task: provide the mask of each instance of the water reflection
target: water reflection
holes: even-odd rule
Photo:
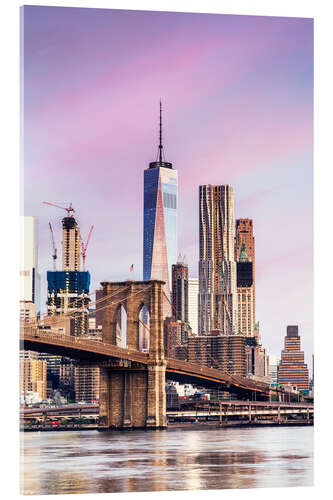
[[[213,489],[236,488],[306,486],[312,484],[312,428],[303,427],[291,428],[276,428],[185,430],[178,429],[156,432],[135,431],[123,433],[117,432],[106,432],[100,433],[96,431],[27,433],[23,435],[22,474],[22,494],[34,494],[120,492]]]

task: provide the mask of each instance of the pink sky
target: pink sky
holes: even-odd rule
[[[42,205],[42,201],[73,202],[84,239],[93,223],[95,227],[87,254],[87,265],[91,273],[93,289],[103,280],[127,279],[130,264],[134,263],[133,279],[142,279],[143,170],[157,157],[158,103],[162,97],[164,111],[164,139],[166,159],[173,162],[179,176],[179,251],[187,255],[191,276],[197,276],[198,260],[198,188],[200,184],[230,184],[234,186],[236,217],[253,217],[256,242],[257,318],[260,322],[263,342],[270,354],[280,354],[287,324],[298,324],[307,361],[311,360],[313,327],[312,206],[313,107],[313,21],[309,19],[168,13],[44,7],[24,7],[24,151],[25,213],[39,218],[39,265],[42,276],[43,302],[46,296],[46,270],[52,268],[48,221],[52,221],[60,250],[62,211]]]

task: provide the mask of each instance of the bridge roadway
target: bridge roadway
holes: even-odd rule
[[[149,354],[134,350],[120,347],[109,343],[61,334],[38,331],[35,327],[26,326],[20,330],[21,349],[50,353],[84,361],[95,362],[99,364],[114,360],[128,361],[148,366],[150,360]],[[175,359],[166,358],[166,378],[184,383],[190,383],[204,386],[224,388],[233,392],[247,395],[256,393],[258,397],[268,398],[270,391],[270,385],[257,382],[250,379],[228,374],[216,369]]]

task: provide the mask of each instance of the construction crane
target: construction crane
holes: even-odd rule
[[[74,207],[73,209],[71,201],[68,207],[64,207],[50,202],[44,201],[43,203],[45,204],[59,208],[60,208],[67,211],[67,216],[69,217],[73,217],[73,213],[75,212]]]
[[[57,249],[55,246],[54,234],[53,231],[51,223],[49,221],[49,226],[51,238],[51,241],[53,252],[52,256],[53,260],[53,271],[56,271],[56,265],[57,253]]]
[[[86,252],[87,248],[91,235],[92,231],[94,227],[94,225],[92,225],[90,229],[86,243],[82,242],[82,249],[81,249],[83,264],[83,271],[85,271],[85,264]]]

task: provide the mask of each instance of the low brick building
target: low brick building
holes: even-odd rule
[[[227,373],[246,377],[246,366],[245,337],[238,335],[222,335],[220,331],[216,330],[209,335],[188,338],[188,361],[194,363],[206,365],[206,366],[219,369]]]

